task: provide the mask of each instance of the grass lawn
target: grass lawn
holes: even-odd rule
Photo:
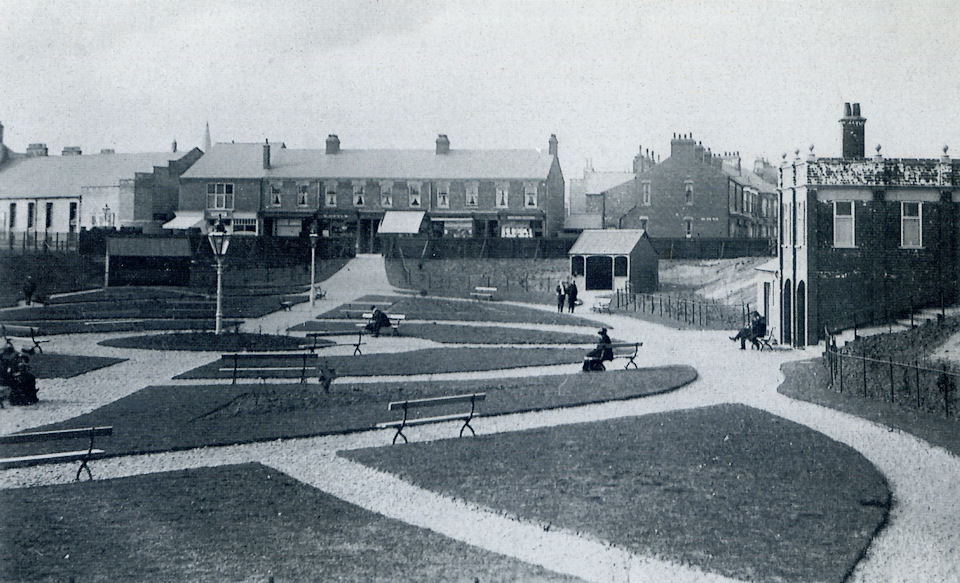
[[[796,362],[785,363],[782,368],[786,379],[777,391],[792,398],[813,403],[841,411],[909,433],[933,444],[944,448],[956,455],[960,455],[960,432],[957,420],[919,411],[874,398],[865,398],[856,390],[849,390],[841,394],[829,386],[831,376],[820,358]]]
[[[589,344],[596,343],[598,338],[597,334],[584,334],[548,331],[536,329],[524,329],[489,326],[469,326],[433,322],[429,323],[401,323],[400,336],[421,338],[443,343],[496,344]],[[288,329],[292,331],[329,332],[333,335],[356,334],[357,329],[354,323],[308,321]],[[386,336],[391,332],[384,332]]]
[[[0,491],[5,518],[0,524],[0,541],[6,552],[0,567],[0,579],[7,581],[65,580],[90,581],[264,581],[271,577],[278,581],[462,581],[484,580],[517,581],[567,581],[573,579],[388,518],[345,502],[259,464],[242,464],[62,485]]]
[[[194,319],[125,319],[109,321],[89,321],[75,320],[45,321],[16,321],[17,325],[33,326],[39,329],[39,336],[63,334],[141,331],[166,330],[180,330],[207,331],[215,329],[215,322],[213,318],[207,319]],[[223,321],[223,329],[230,329],[242,321],[227,319]]]
[[[498,322],[598,327],[605,326],[603,323],[574,315],[505,304],[501,302],[475,301],[461,301],[413,296],[393,297],[394,303],[385,310],[388,314],[393,313],[404,314],[407,319],[428,320],[452,320]],[[349,316],[339,309],[319,315],[320,319],[357,317]],[[362,299],[355,302],[357,309],[369,310],[369,306],[375,302]]]
[[[351,356],[329,356],[322,358],[342,376],[369,376],[427,374],[495,370],[507,367],[537,366],[576,363],[581,362],[585,351],[581,348],[528,348],[518,349],[499,347],[481,348],[432,348],[396,353],[382,353]],[[233,374],[229,371],[219,372],[220,367],[233,367],[233,359],[220,359],[178,375],[174,379],[230,378]],[[257,371],[239,373],[247,378],[300,378],[300,369],[285,371],[268,371],[267,375]],[[265,361],[260,365],[270,365]]]
[[[247,333],[238,334],[230,332],[218,335],[212,332],[186,332],[117,338],[100,341],[100,345],[113,347],[160,350],[204,351],[225,352],[239,351],[296,350],[304,343],[304,339],[290,336]],[[319,339],[318,343],[322,346],[333,344],[333,342],[325,339]]]
[[[148,387],[84,415],[45,428],[49,429],[96,425],[111,425],[115,427],[113,436],[102,440],[104,449],[110,454],[159,451],[209,445],[217,445],[373,429],[376,423],[394,418],[397,414],[387,412],[387,403],[393,400],[479,392],[487,392],[487,398],[478,408],[480,416],[558,407],[643,396],[673,390],[694,380],[697,373],[690,367],[673,366],[634,370],[489,380],[332,384],[330,393],[324,393],[320,385],[266,385],[260,384],[238,385],[160,386]],[[1,455],[19,455],[36,451],[36,444],[0,447]],[[433,407],[429,414],[445,414],[444,407]],[[483,418],[474,422],[477,431],[483,432]],[[458,412],[465,411],[460,403]]]
[[[30,355],[30,369],[38,379],[51,378],[71,378],[87,372],[122,362],[127,359],[103,357],[71,355],[52,353]]]
[[[891,496],[883,476],[858,452],[803,426],[742,405],[725,405],[651,415],[495,435],[340,452],[343,456],[395,474],[422,487],[540,523],[588,533],[635,553],[690,564],[737,579],[771,581],[843,581],[887,517]]]

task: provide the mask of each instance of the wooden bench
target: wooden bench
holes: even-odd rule
[[[611,303],[611,298],[598,298],[595,304],[591,309],[596,312],[604,312],[611,313],[610,305]]]
[[[495,287],[490,287],[476,286],[473,292],[470,293],[471,296],[479,300],[483,300],[483,299],[492,301],[495,297],[499,289]]]
[[[305,383],[308,371],[312,371],[313,376],[317,374],[318,354],[311,352],[294,353],[246,352],[241,353],[223,354],[221,358],[226,359],[233,359],[233,367],[220,367],[218,372],[225,372],[232,371],[232,385],[237,383],[238,373],[255,371],[262,372],[300,370],[300,383]],[[242,361],[261,360],[272,360],[276,359],[299,362],[299,365],[291,364],[276,366],[246,366],[240,367]]]
[[[390,321],[392,331],[395,336],[399,336],[399,328],[400,324],[405,318],[405,314],[387,314],[387,316]],[[370,312],[362,313],[362,317],[366,319],[368,324],[372,322],[373,314]]]
[[[633,365],[635,369],[639,368],[635,360],[640,346],[642,346],[643,342],[630,343],[618,342],[614,342],[607,345],[611,348],[614,359],[619,358],[627,358],[628,361],[624,368],[626,369]],[[594,357],[585,356],[583,361],[594,360]]]
[[[280,301],[279,303],[281,310],[286,311],[291,311],[294,305],[294,302],[290,301]]]
[[[10,337],[25,338],[29,337],[33,344],[33,346],[39,353],[43,354],[41,344],[50,341],[46,339],[37,339],[35,335],[39,334],[39,330],[35,327],[16,325],[5,325],[0,325],[0,331],[5,340],[9,341]]]
[[[318,344],[317,339],[330,335],[332,333],[326,332],[319,332],[317,333],[307,333],[305,336],[313,339],[313,343],[300,345],[299,348],[312,351],[323,348],[347,345],[335,343],[331,344]],[[363,329],[362,327],[358,332],[357,341],[351,344],[354,348],[353,356],[354,355],[362,354],[360,347],[366,343],[362,341]]]
[[[762,351],[765,349],[773,351],[778,344],[773,328],[769,328],[766,336],[756,338],[753,342],[754,347]]]
[[[391,402],[388,405],[388,411],[403,410],[403,416],[402,420],[377,423],[376,427],[382,429],[396,426],[397,430],[391,443],[396,444],[397,437],[403,437],[405,444],[407,439],[403,432],[406,427],[423,424],[457,420],[462,420],[465,424],[460,428],[459,436],[462,437],[464,430],[469,428],[472,434],[477,435],[470,424],[475,415],[477,403],[485,399],[486,393],[467,394],[419,399]],[[461,413],[428,417],[410,418],[409,414],[410,410],[422,407],[457,404],[469,402],[471,406],[469,413]]]
[[[79,460],[81,462],[74,481],[79,481],[82,471],[86,470],[90,480],[92,480],[92,474],[88,465],[89,461],[105,454],[104,450],[94,448],[94,437],[112,435],[113,426],[103,426],[79,429],[58,430],[22,433],[0,436],[0,444],[13,444],[73,439],[89,438],[89,447],[85,450],[81,450],[43,454],[25,455],[0,459],[0,468],[22,467],[47,463],[53,463]]]

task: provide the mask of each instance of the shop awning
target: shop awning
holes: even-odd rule
[[[181,211],[176,213],[175,218],[163,224],[163,229],[187,229],[201,226],[204,221],[203,212],[185,212]]]
[[[415,234],[419,233],[425,212],[421,211],[386,211],[379,225],[377,234]]]

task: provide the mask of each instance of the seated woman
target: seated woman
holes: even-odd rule
[[[381,328],[391,326],[389,318],[385,313],[375,306],[371,306],[372,314],[370,322],[366,325],[366,329],[372,332],[375,337],[379,337],[379,332]]]
[[[601,371],[605,370],[603,361],[613,361],[613,351],[611,345],[612,342],[607,334],[606,328],[602,328],[598,332],[600,339],[597,345],[594,349],[587,353],[584,359],[583,371]]]
[[[756,348],[760,348],[758,339],[766,335],[766,327],[765,318],[761,316],[757,311],[751,312],[751,321],[750,325],[740,329],[737,334],[730,340],[740,340],[740,350],[745,349],[745,343],[749,340]]]

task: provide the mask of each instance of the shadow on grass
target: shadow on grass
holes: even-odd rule
[[[182,333],[159,334],[142,336],[133,336],[103,340],[98,344],[105,346],[124,348],[159,350],[204,351],[218,352],[296,350],[305,342],[303,338],[278,335],[247,333],[233,333],[229,332],[219,335],[212,332],[188,332]],[[321,347],[333,344],[333,342],[325,339],[317,339],[317,345]]]
[[[874,533],[886,520],[891,496],[884,477],[858,452],[803,426],[743,405],[723,405],[620,419],[491,435],[339,452],[343,456],[396,475],[419,486],[454,498],[467,500],[522,519],[592,535],[643,556],[652,556],[745,580],[798,581],[843,580],[862,555]]]
[[[265,581],[272,577],[280,581],[438,581],[461,580],[571,581],[576,580],[370,512],[326,494],[259,463],[180,471],[74,484],[0,491],[5,520],[0,521],[0,541],[4,541],[6,559],[0,563],[0,580],[200,581]]]
[[[436,322],[400,324],[399,336],[420,338],[441,343],[489,344],[589,344],[596,343],[598,338],[596,334],[588,334],[550,331],[533,328],[512,328],[493,326],[469,326]],[[288,329],[292,331],[327,332],[333,335],[357,334],[357,327],[351,322],[340,322],[330,321],[324,322],[308,321]],[[391,334],[385,331],[384,335]]]
[[[485,416],[569,406],[650,395],[673,390],[695,380],[697,372],[685,365],[643,369],[489,380],[383,383],[334,384],[328,394],[318,385],[235,385],[161,386],[148,387],[89,413],[49,426],[44,429],[99,425],[114,425],[114,435],[104,440],[102,447],[111,455],[162,451],[288,438],[353,432],[373,429],[376,423],[394,418],[396,414],[387,412],[387,403],[398,399],[419,398],[484,391],[488,397],[479,408],[479,416]],[[0,448],[3,455],[20,455],[37,452],[35,443]],[[386,432],[383,441],[390,442]]]
[[[30,369],[38,379],[57,378],[70,378],[124,361],[127,359],[118,358],[72,355],[52,353],[30,355]]]

